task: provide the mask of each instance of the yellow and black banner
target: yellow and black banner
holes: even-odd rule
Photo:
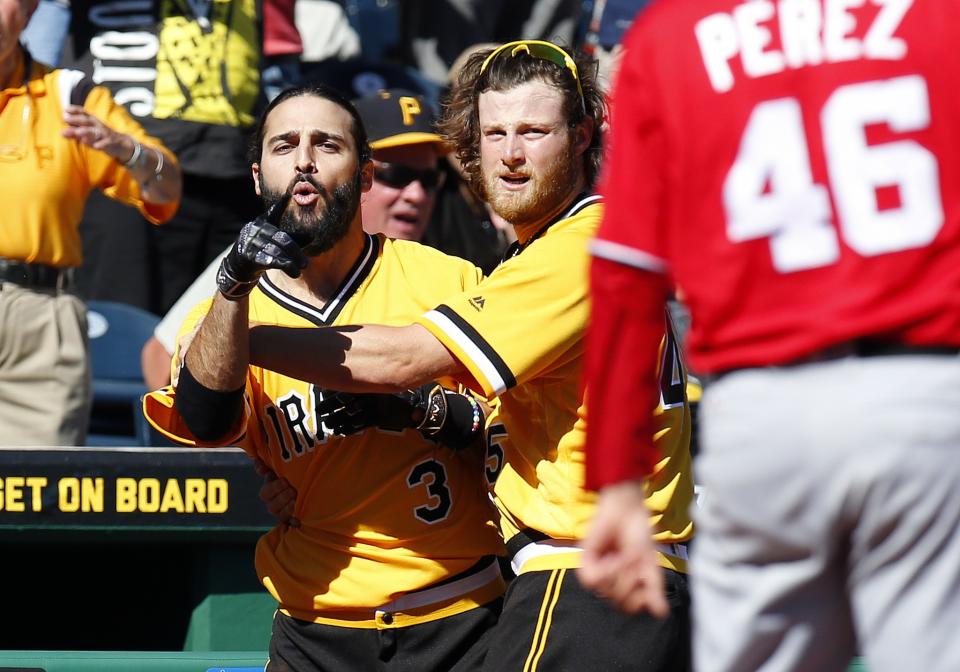
[[[254,471],[250,459],[239,449],[138,448],[19,448],[0,448],[0,529],[60,529],[65,528],[156,529],[263,531],[275,524],[257,497],[262,480]]]

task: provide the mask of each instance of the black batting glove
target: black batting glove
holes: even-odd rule
[[[316,414],[318,421],[323,423],[334,434],[344,436],[356,433],[371,427],[377,427],[394,431],[416,426],[414,415],[416,408],[415,403],[409,392],[397,394],[353,393],[325,391],[322,400],[316,404]]]
[[[285,232],[278,229],[277,225],[290,199],[289,193],[269,208],[265,214],[244,225],[236,241],[221,263],[217,275],[217,286],[224,297],[230,300],[236,300],[248,295],[257,284],[262,273],[269,268],[279,268],[292,277],[298,277],[307,264],[307,258],[297,243]]]
[[[471,397],[448,390],[432,383],[416,389],[393,394],[326,392],[316,407],[317,419],[335,434],[345,436],[373,427],[395,431],[415,427],[426,438],[457,450],[471,446],[481,436],[484,416],[479,404]]]

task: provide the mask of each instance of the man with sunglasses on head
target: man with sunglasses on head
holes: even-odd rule
[[[218,268],[215,297],[194,308],[183,325],[174,385],[152,393],[144,401],[144,413],[158,430],[181,445],[240,446],[279,482],[301,495],[287,512],[295,521],[277,526],[258,541],[255,566],[263,584],[277,600],[268,671],[418,670],[448,672],[495,620],[504,586],[495,556],[502,551],[482,476],[481,435],[483,415],[474,399],[430,385],[393,394],[343,395],[252,364],[247,357],[248,326],[251,321],[308,328],[368,321],[408,322],[450,294],[476,286],[481,273],[469,263],[418,244],[363,231],[360,202],[374,185],[374,170],[364,126],[356,109],[332,88],[309,86],[286,90],[270,103],[257,125],[251,156],[254,185],[267,213],[246,225]],[[379,427],[367,429],[371,414]]]
[[[445,108],[441,129],[454,147],[474,188],[516,229],[518,240],[503,263],[477,287],[449,296],[407,327],[368,325],[331,329],[299,330],[258,327],[251,331],[251,359],[261,366],[301,376],[317,384],[353,391],[400,389],[446,375],[490,398],[500,397],[488,424],[485,475],[494,492],[511,563],[517,575],[508,591],[500,619],[475,657],[462,661],[463,668],[495,671],[573,669],[689,670],[689,624],[684,543],[693,532],[687,511],[693,498],[688,445],[690,420],[683,388],[684,373],[670,329],[661,353],[661,402],[657,417],[657,445],[663,457],[648,482],[650,507],[659,545],[656,559],[668,588],[669,607],[661,600],[657,614],[626,615],[580,586],[574,573],[582,558],[579,546],[595,508],[595,496],[584,488],[585,392],[579,387],[588,310],[588,245],[599,225],[603,206],[590,189],[599,165],[604,104],[590,67],[549,42],[522,41],[479,52],[468,60]],[[653,408],[636,409],[624,398],[624,413],[653,412]]]

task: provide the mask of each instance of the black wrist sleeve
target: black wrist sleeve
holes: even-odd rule
[[[175,406],[190,431],[197,439],[207,442],[214,442],[224,437],[235,424],[242,410],[244,388],[227,392],[216,391],[202,385],[194,378],[184,362],[181,369],[176,389]]]

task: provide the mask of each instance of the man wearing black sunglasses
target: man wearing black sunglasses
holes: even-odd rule
[[[403,89],[390,89],[358,99],[354,102],[368,130],[374,165],[374,182],[370,190],[362,199],[364,230],[371,234],[382,233],[392,238],[418,241],[422,239],[433,209],[442,174],[438,169],[438,160],[443,152],[442,138],[432,130],[433,114],[424,97]]]

